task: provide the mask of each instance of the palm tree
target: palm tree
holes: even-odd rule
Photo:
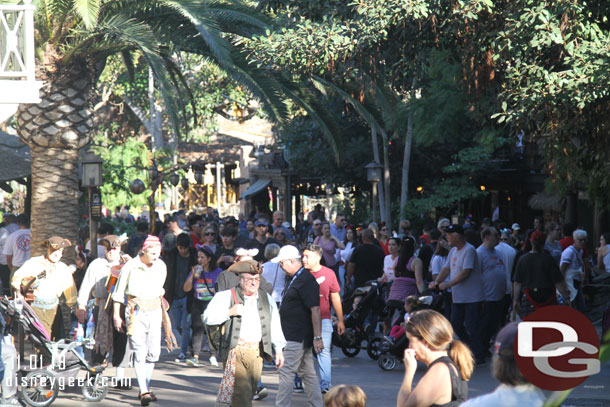
[[[284,95],[290,86],[273,74],[249,65],[239,49],[239,41],[268,28],[267,20],[253,9],[237,1],[193,0],[38,0],[35,14],[37,66],[37,77],[44,82],[41,92],[41,103],[34,105],[21,105],[17,113],[18,136],[30,147],[32,162],[32,250],[35,255],[41,241],[52,235],[60,235],[75,242],[78,228],[78,151],[92,141],[92,110],[96,84],[108,58],[113,55],[121,55],[128,71],[132,71],[134,54],[142,55],[151,70],[164,101],[166,110],[178,133],[181,109],[188,100],[188,88],[177,64],[171,58],[177,52],[189,52],[198,54],[217,64],[246,87],[261,103],[272,120],[281,120],[286,114]],[[305,107],[307,100],[291,90],[296,102]],[[333,140],[336,135],[331,128],[323,126],[322,130]]]

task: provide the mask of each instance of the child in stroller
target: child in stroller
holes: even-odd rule
[[[409,346],[409,342],[405,334],[405,327],[411,315],[415,312],[424,309],[432,309],[437,310],[442,308],[442,298],[440,293],[432,291],[428,291],[427,295],[419,297],[415,296],[408,296],[405,300],[404,309],[394,321],[389,335],[383,338],[379,347],[379,354],[378,363],[381,369],[386,370],[392,370],[395,366],[398,360],[402,361],[404,350]]]
[[[363,349],[362,342],[367,341],[375,334],[376,328],[376,322],[381,318],[384,307],[382,292],[384,284],[380,284],[374,280],[370,280],[365,286],[357,288],[342,304],[344,310],[353,310],[344,317],[345,331],[343,335],[339,336],[335,329],[333,333],[333,345],[340,347],[345,355],[349,357],[354,357]]]
[[[53,403],[64,383],[82,383],[82,393],[86,400],[93,402],[101,401],[107,394],[108,388],[102,377],[104,366],[92,366],[75,350],[81,346],[90,344],[88,338],[83,341],[77,340],[68,343],[63,339],[56,342],[51,341],[48,333],[30,306],[20,300],[9,300],[6,296],[0,299],[0,310],[7,321],[7,326],[12,326],[11,321],[17,321],[37,351],[34,366],[30,357],[27,363],[18,364],[11,369],[10,377],[6,377],[20,385],[19,398],[28,405],[35,407],[46,407]],[[81,369],[86,370],[86,378],[75,379]]]

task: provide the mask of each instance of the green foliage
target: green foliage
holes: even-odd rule
[[[104,185],[101,188],[103,204],[111,210],[117,206],[129,205],[133,208],[139,208],[143,205],[148,204],[147,198],[150,194],[151,190],[145,190],[142,194],[136,195],[129,190],[129,183],[135,179],[139,179],[148,184],[147,178],[148,176],[146,169],[149,165],[149,151],[145,144],[134,138],[128,138],[124,144],[115,143],[105,146],[99,146],[92,148],[104,161],[102,168]]]
[[[366,195],[353,198],[345,198],[337,202],[337,203],[334,209],[337,213],[341,213],[345,215],[349,222],[354,225],[368,225],[371,221],[372,214],[370,210],[370,199]]]

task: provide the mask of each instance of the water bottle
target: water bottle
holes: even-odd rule
[[[77,341],[83,341],[84,335],[84,331],[83,327],[81,323],[78,323],[74,333],[74,340]]]

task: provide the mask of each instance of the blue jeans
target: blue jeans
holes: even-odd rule
[[[319,367],[318,371],[320,378],[320,386],[322,390],[331,388],[331,368],[332,362],[331,353],[332,339],[333,327],[330,319],[322,319],[322,335],[324,348],[322,352],[316,355]]]
[[[173,299],[169,312],[173,331],[181,347],[181,353],[187,354],[190,338],[190,329],[189,314],[187,311],[187,296],[181,299]]]
[[[477,361],[485,359],[485,353],[483,347],[482,329],[481,322],[481,312],[482,302],[466,303],[452,303],[451,322],[454,330],[461,340],[469,346]]]

